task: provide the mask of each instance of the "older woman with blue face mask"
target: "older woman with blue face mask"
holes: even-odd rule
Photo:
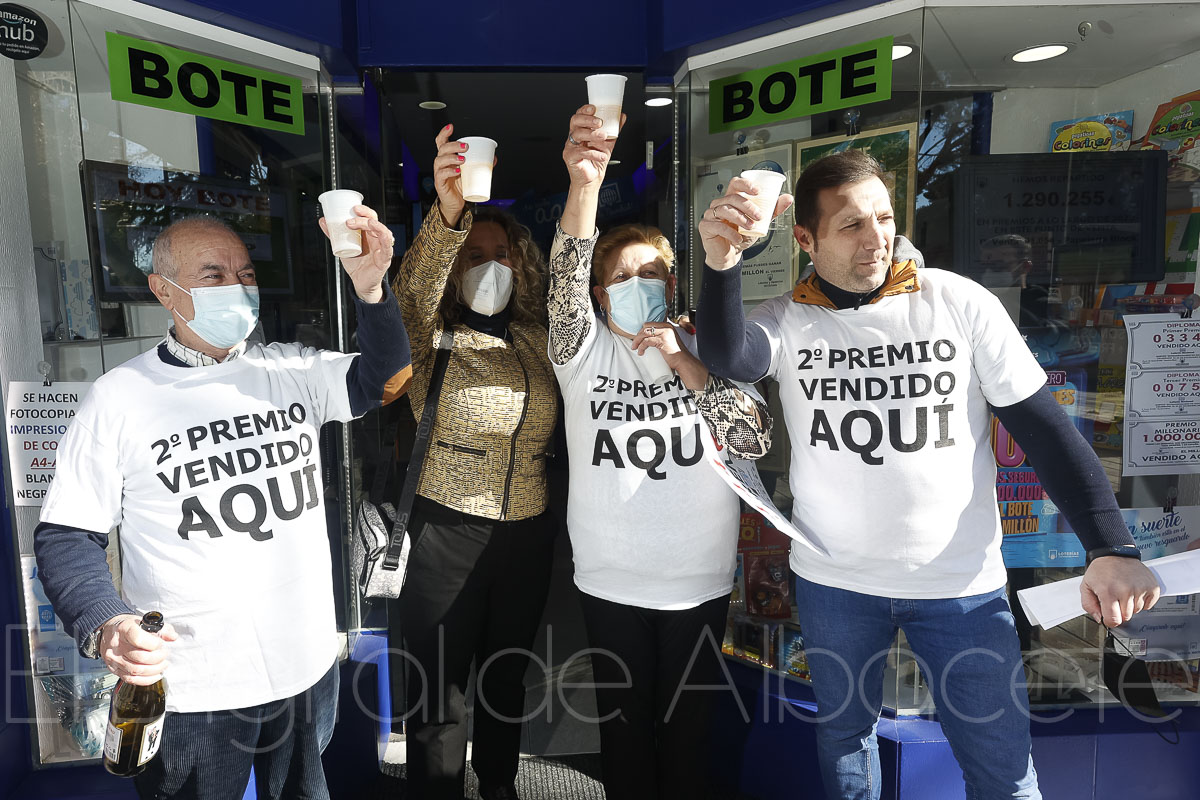
[[[739,499],[703,456],[707,436],[744,457],[761,457],[769,446],[770,421],[764,406],[742,389],[710,373],[694,355],[693,336],[667,321],[668,299],[674,295],[673,253],[666,238],[653,226],[625,225],[597,238],[595,223],[599,192],[615,140],[604,139],[594,107],[585,105],[573,116],[563,156],[572,182],[551,254],[549,299],[550,357],[563,394],[570,463],[568,527],[592,654],[600,722],[603,781],[609,798],[697,797],[706,795],[710,692],[698,688],[718,682],[721,643],[732,584],[739,527]],[[601,314],[594,315],[588,291],[591,280]]]

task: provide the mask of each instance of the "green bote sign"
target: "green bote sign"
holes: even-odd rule
[[[298,78],[272,72],[106,31],[111,93],[113,99],[177,112],[303,135],[302,85]]]
[[[794,119],[818,113],[889,99],[891,95],[892,73],[892,36],[715,80],[710,83],[709,110],[709,133],[714,133]]]

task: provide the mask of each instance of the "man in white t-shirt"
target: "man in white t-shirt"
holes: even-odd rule
[[[993,412],[1018,442],[1090,554],[1082,589],[1082,608],[1111,627],[1157,602],[1158,582],[1140,561],[1099,461],[1046,389],[1042,371],[996,297],[971,280],[899,257],[893,209],[880,164],[856,149],[823,158],[807,168],[796,183],[796,240],[813,261],[814,273],[787,294],[761,304],[744,320],[740,294],[740,252],[749,242],[736,231],[758,217],[749,183],[734,178],[726,195],[712,202],[699,227],[707,259],[697,320],[700,355],[712,371],[739,380],[777,379],[790,441],[794,524],[829,553],[793,547],[791,566],[797,574],[798,606],[821,720],[816,731],[823,778],[830,797],[872,800],[881,794],[875,727],[882,702],[882,671],[896,630],[903,629],[931,687],[944,731],[964,773],[970,798],[1038,798],[1020,648],[1006,594],[990,435]],[[776,216],[793,202],[786,194],[777,203]]]
[[[175,323],[157,347],[111,370],[95,382],[59,446],[56,470],[34,537],[39,573],[47,596],[86,657],[99,658],[124,682],[145,686],[167,676],[167,712],[158,735],[146,737],[138,761],[147,763],[134,782],[141,797],[234,800],[243,796],[253,764],[259,798],[329,797],[319,757],[330,737],[336,710],[338,674],[331,559],[321,477],[320,428],[326,421],[348,421],[397,396],[411,373],[408,342],[396,302],[384,280],[392,255],[393,236],[368,206],[357,206],[348,226],[362,233],[363,254],[340,261],[355,290],[360,354],[344,354],[288,344],[248,344],[258,320],[258,290],[247,247],[227,225],[211,217],[193,217],[171,224],[155,240],[149,286]],[[122,586],[118,595],[104,557],[109,531],[121,526]],[[141,614],[160,611],[168,622],[158,636],[140,629]],[[110,727],[105,751],[118,752],[122,731]]]

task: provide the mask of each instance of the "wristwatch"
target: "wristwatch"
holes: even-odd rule
[[[1086,556],[1086,562],[1089,566],[1095,559],[1103,557],[1112,556],[1127,558],[1141,559],[1141,554],[1139,548],[1133,544],[1126,544],[1122,545],[1104,546],[1088,550]]]
[[[81,656],[90,659],[97,659],[100,657],[99,648],[99,644],[101,633],[103,629],[103,624],[87,634],[82,641],[78,649]]]

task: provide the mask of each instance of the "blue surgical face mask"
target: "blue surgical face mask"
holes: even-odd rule
[[[612,323],[627,334],[634,335],[645,322],[657,322],[665,320],[667,312],[666,299],[666,280],[634,277],[621,282],[612,284],[605,288],[609,298],[609,315]]]
[[[217,348],[226,349],[235,347],[247,338],[257,324],[259,308],[259,295],[257,287],[240,284],[194,288],[190,292],[164,276],[164,280],[193,297],[194,317],[190,322],[176,312],[172,312],[194,333],[202,339]]]

